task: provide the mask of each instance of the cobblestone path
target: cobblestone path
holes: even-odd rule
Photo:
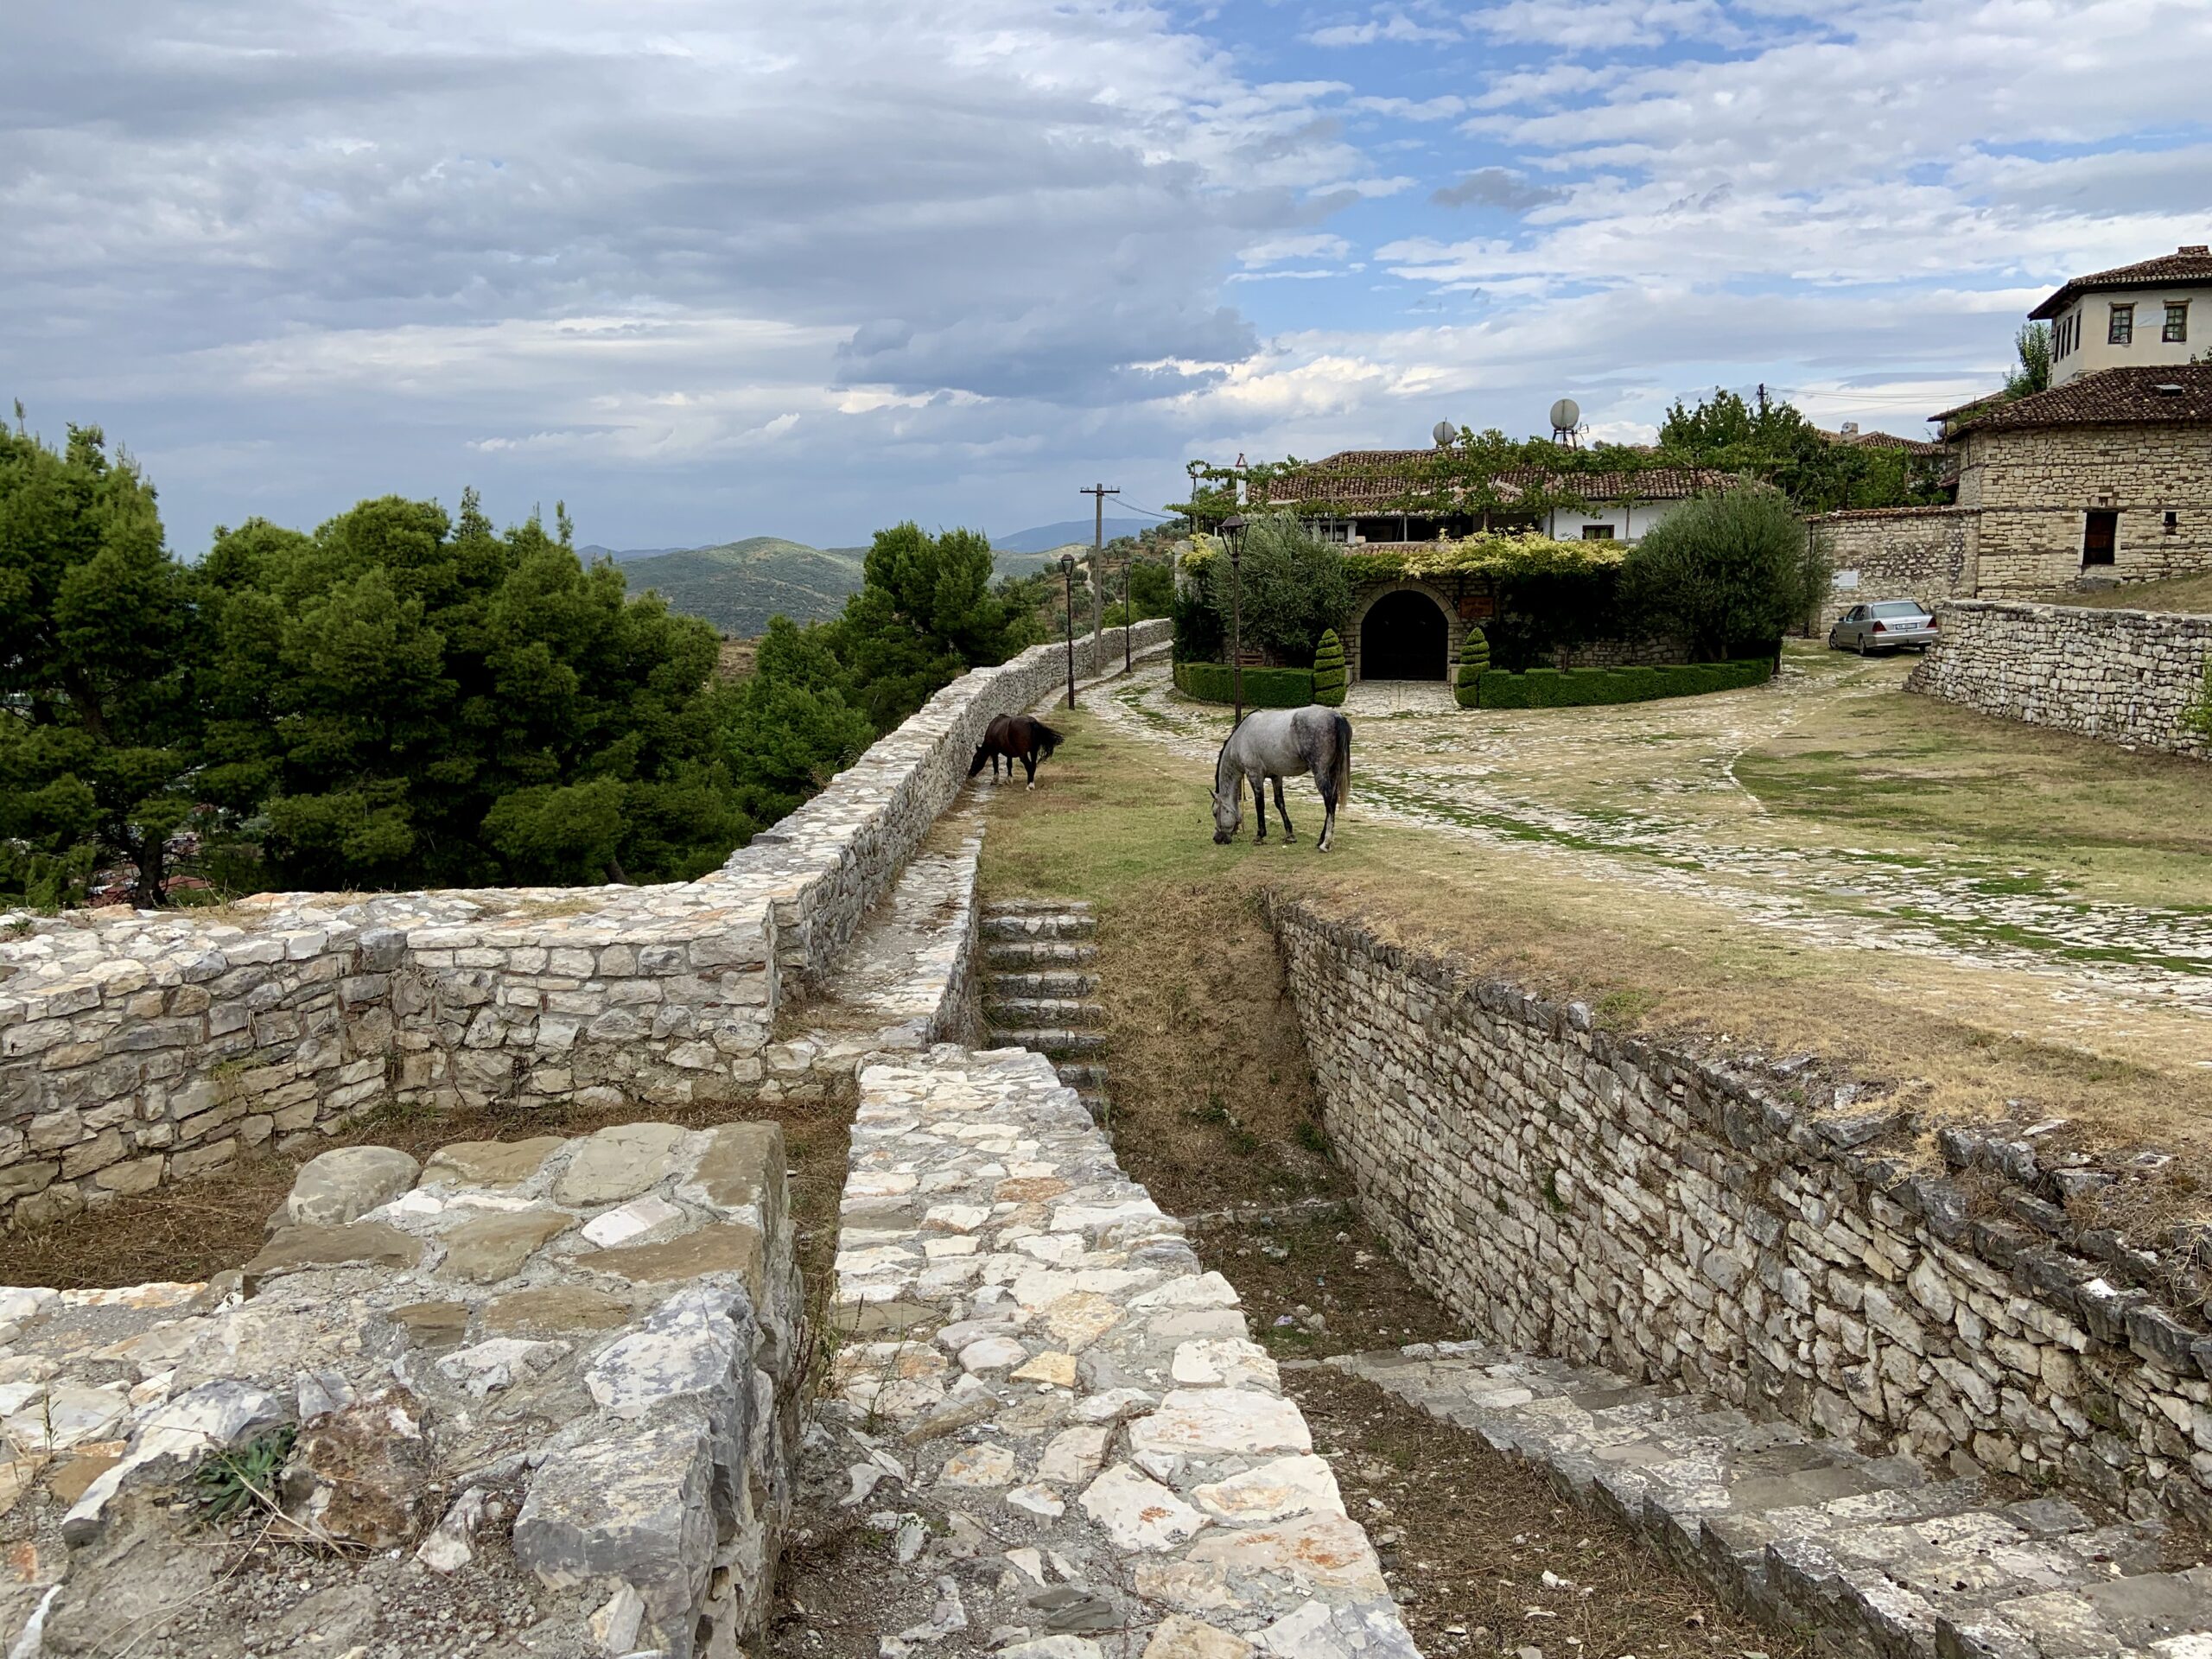
[[[1352,812],[1415,823],[1545,860],[1569,860],[1592,877],[1719,902],[1756,925],[1789,930],[1826,946],[1910,952],[1963,966],[2019,969],[2060,980],[2055,997],[2212,1014],[2212,905],[2158,906],[2093,899],[2044,873],[2024,872],[1995,858],[1792,842],[1786,820],[1753,811],[1735,839],[1696,816],[1696,798],[1743,791],[1732,772],[1738,758],[1788,730],[1815,698],[1897,695],[1889,680],[1862,689],[1788,669],[1774,684],[1756,690],[1614,709],[1563,711],[1402,712],[1363,717],[1357,734]],[[1210,765],[1227,726],[1226,714],[1180,698],[1163,667],[1144,670],[1090,706],[1118,728]],[[1593,810],[1561,802],[1601,756],[1618,780],[1623,754],[1649,754],[1649,771],[1623,781],[1616,794],[1637,804]]]

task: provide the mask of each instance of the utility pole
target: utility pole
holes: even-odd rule
[[[1121,493],[1119,486],[1109,488],[1099,484],[1078,491],[1095,496],[1094,548],[1090,567],[1091,590],[1094,638],[1103,633],[1103,509],[1104,498]]]

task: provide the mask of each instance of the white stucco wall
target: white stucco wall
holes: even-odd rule
[[[2183,365],[2212,344],[2212,285],[2177,284],[2171,287],[2100,291],[2085,295],[2051,321],[2056,342],[2069,318],[2079,317],[2080,341],[2075,349],[2053,359],[2052,385],[2061,386],[2083,375],[2113,367]],[[2107,342],[2110,308],[2115,304],[2134,305],[2133,341],[2128,346],[2115,346]],[[2162,340],[2165,305],[2170,302],[2189,302],[2187,340],[2171,344]]]

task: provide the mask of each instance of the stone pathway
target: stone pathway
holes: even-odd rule
[[[1451,686],[1444,681],[1410,681],[1360,680],[1349,684],[1343,709],[1347,716],[1386,717],[1406,714],[1450,714],[1457,711],[1457,704]]]
[[[2057,997],[2084,1001],[2084,1023],[2103,1027],[2113,1011],[2147,1006],[2212,1015],[2212,907],[2117,904],[2081,898],[2055,885],[2018,893],[2018,872],[1980,859],[1902,858],[1878,849],[1730,842],[1665,810],[1669,798],[1739,788],[1727,771],[1735,756],[1769,740],[1796,719],[1802,699],[1826,687],[1789,674],[1767,688],[1622,709],[1578,711],[1601,718],[1567,730],[1554,711],[1457,711],[1427,718],[1404,709],[1363,729],[1356,747],[1354,810],[1574,866],[1578,874],[1719,902],[1755,925],[1787,930],[1829,947],[1912,953],[1961,966],[2020,970],[2065,982]],[[1522,763],[1532,746],[1544,746],[1553,776],[1568,772],[1595,747],[1660,743],[1688,718],[1718,722],[1695,776],[1656,769],[1636,808],[1594,815],[1486,782],[1506,756]],[[1227,720],[1220,711],[1179,698],[1164,669],[1148,667],[1090,705],[1112,726],[1210,765]]]
[[[1050,1058],[1061,1081],[1072,1087],[1094,1120],[1105,1125],[1109,1116],[1103,1011],[1093,997],[1097,982],[1087,966],[1095,957],[1095,920],[1089,903],[1007,899],[987,907],[982,926],[988,968],[983,1009],[989,1046],[1027,1048]]]
[[[1022,1659],[1415,1658],[1364,1531],[1346,1516],[1333,1478],[1222,1277],[1201,1272],[1179,1226],[1122,1175],[1103,1133],[1039,1055],[944,1047],[863,1069],[833,1298],[841,1338],[816,1452],[842,1463],[848,1503],[888,1541],[883,1656],[1006,1654]]]
[[[1895,1659],[1940,1654],[1946,1659],[2097,1659],[2129,1653],[2196,1659],[2212,1652],[2212,1567],[2158,1572],[2163,1529],[2156,1517],[2102,1524],[2063,1497],[2017,1497],[1979,1477],[1946,1478],[1904,1456],[1876,1458],[1670,1388],[1643,1387],[1603,1370],[1516,1356],[1476,1343],[1448,1342],[1327,1360],[1507,1452],[1540,1464],[1580,1499],[1620,1515],[1666,1554],[1707,1576],[1731,1598],[1783,1622],[1815,1625],[1834,1650]]]

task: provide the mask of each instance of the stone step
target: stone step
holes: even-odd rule
[[[987,1034],[990,1048],[1022,1047],[1052,1058],[1103,1053],[1108,1046],[1105,1033],[1096,1029],[1014,1028],[1007,1029],[992,1028]]]
[[[2212,1567],[2202,1566],[2175,1573],[2145,1573],[2075,1589],[2046,1592],[1968,1616],[1939,1617],[1935,1643],[1940,1659],[2097,1659],[2153,1651],[2168,1656],[2202,1651],[2212,1643]]]
[[[1078,970],[1058,969],[993,973],[988,980],[987,995],[1002,999],[1027,997],[1089,997],[1097,989],[1096,976]]]
[[[994,970],[1032,969],[1051,964],[1070,964],[1089,963],[1096,956],[1096,947],[1089,944],[1054,939],[1024,939],[1017,940],[994,940],[986,944],[986,961]]]
[[[1055,1062],[1054,1071],[1062,1083],[1080,1090],[1101,1091],[1105,1088],[1108,1077],[1108,1067],[1102,1064],[1067,1060]]]
[[[1067,911],[1047,913],[1014,914],[986,913],[979,922],[982,935],[988,941],[1033,939],[1076,940],[1090,938],[1096,932],[1096,920],[1088,913]]]
[[[2155,1522],[2102,1525],[2062,1496],[2008,1501],[1982,1479],[1939,1479],[1909,1456],[1880,1457],[1674,1389],[1637,1384],[1597,1369],[1522,1357],[1473,1343],[1424,1344],[1394,1352],[1338,1357],[1328,1361],[1541,1466],[1582,1500],[1624,1517],[1658,1548],[1704,1574],[1731,1599],[1789,1624],[1815,1626],[1839,1652],[1903,1659],[1942,1652],[1946,1659],[2099,1659],[2212,1630],[2212,1567],[2175,1575],[2158,1572],[2163,1529]],[[2212,1653],[2212,1637],[2202,1645],[2159,1649],[2163,1659]]]
[[[1105,1014],[1100,1005],[1086,999],[1056,997],[987,999],[984,1008],[986,1022],[996,1027],[1050,1027],[1085,1028],[1103,1025]]]
[[[983,914],[989,916],[1015,916],[1059,915],[1068,913],[1088,914],[1092,907],[1088,901],[1033,898],[1014,898],[993,900],[983,907]]]

